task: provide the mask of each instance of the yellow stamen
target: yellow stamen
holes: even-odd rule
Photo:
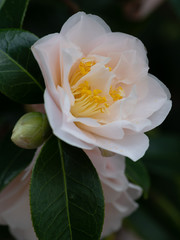
[[[95,61],[92,61],[85,58],[82,58],[80,63],[79,66],[80,71],[82,75],[86,75],[91,69],[92,66],[95,65]]]
[[[116,101],[122,99],[125,95],[124,91],[122,87],[119,87],[113,90],[112,87],[111,85],[109,93],[110,95],[113,99],[113,101]]]
[[[93,90],[94,95],[97,95],[103,91],[99,89],[94,89],[96,90]]]
[[[108,109],[112,103],[123,98],[125,94],[124,95],[124,91],[122,87],[117,87],[119,88],[112,89],[112,86],[110,87],[109,94],[105,93],[100,89],[92,89],[89,82],[87,81],[81,82],[79,85],[77,84],[80,79],[91,71],[91,67],[95,65],[96,64],[95,60],[90,59],[86,58],[82,58],[77,69],[76,70],[72,75],[69,80],[71,88],[72,93],[74,96],[75,101],[73,106],[71,106],[71,112],[74,116],[79,117],[93,117],[95,114],[108,112]],[[105,66],[110,71],[112,70],[111,67]],[[110,96],[111,97],[113,101],[110,100]]]

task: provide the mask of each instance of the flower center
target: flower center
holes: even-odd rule
[[[98,88],[92,89],[90,81],[84,80],[84,82],[82,78],[90,72],[92,67],[96,64],[96,61],[91,59],[92,58],[82,58],[77,69],[76,70],[70,78],[70,84],[72,93],[74,97],[75,101],[73,106],[71,106],[71,112],[74,116],[79,117],[95,117],[95,114],[108,112],[108,109],[111,104],[116,101],[121,99],[125,96],[124,91],[122,87],[119,87],[114,89],[113,90],[112,85],[109,90],[109,94],[105,93],[100,89]],[[110,71],[112,71],[110,67],[104,66]]]

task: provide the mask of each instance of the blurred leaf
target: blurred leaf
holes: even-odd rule
[[[152,209],[149,211],[144,208],[145,207],[140,206],[140,207],[135,213],[128,217],[127,221],[126,219],[126,224],[132,228],[142,239],[149,240],[168,240],[173,239],[175,240],[171,234],[169,234],[166,228],[162,226],[164,225],[156,219],[157,218],[153,216],[152,213],[153,210],[155,211],[155,209],[152,210]]]
[[[30,0],[0,0],[0,28],[22,28],[22,26],[24,18],[27,8],[29,1]]]
[[[152,197],[151,195],[152,199],[159,208],[162,211],[166,218],[167,219],[179,230],[179,234],[180,232],[180,212],[176,206],[162,193],[159,192],[161,191],[155,191],[157,192],[153,192]]]
[[[180,149],[179,151],[180,144],[180,140],[179,135],[159,134],[158,135],[152,136],[150,138],[150,146],[143,159],[150,172],[158,176],[162,176],[167,178],[167,177],[171,179],[177,176],[179,176],[180,168],[180,160],[179,162],[180,156]]]
[[[11,181],[25,168],[26,168],[29,163],[30,163],[32,159],[34,154],[34,150],[28,150],[22,149],[13,144],[10,139],[10,135],[8,135],[4,140],[0,142],[0,190],[1,190]]]
[[[43,89],[42,85],[39,81],[41,75],[38,67],[36,62],[33,57],[30,48],[32,45],[38,38],[34,35],[28,32],[20,30],[10,30],[0,30],[0,91],[7,96],[13,100],[18,102],[27,103],[38,103],[42,102],[43,94]]]
[[[81,240],[99,240],[103,223],[104,208],[103,195],[99,179],[94,167],[84,152],[80,149],[71,146],[59,140],[53,136],[47,142],[44,146],[38,158],[32,175],[31,190],[31,206],[32,218],[35,230],[39,239],[44,240],[68,240]]]
[[[144,192],[144,197],[146,198],[148,195],[150,184],[150,179],[146,168],[142,161],[143,160],[138,160],[137,162],[133,162],[133,161],[127,158],[126,159],[126,176],[127,176],[129,180],[138,185],[142,187]]]
[[[172,5],[174,10],[176,13],[179,18],[180,16],[180,1],[178,0],[169,0]]]
[[[0,0],[0,10],[4,4],[6,0]]]
[[[102,239],[104,240],[117,240],[116,235],[117,234],[111,234],[111,235],[105,238]]]

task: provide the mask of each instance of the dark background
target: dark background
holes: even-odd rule
[[[105,0],[89,0],[85,1],[81,0],[31,0],[28,8],[23,27],[24,29],[34,33],[39,37],[45,36],[50,33],[59,32],[65,21],[74,13],[81,10],[89,13],[96,14],[105,20],[107,24],[111,27],[112,31],[124,32],[135,36],[142,40],[147,49],[149,61],[150,72],[161,80],[169,88],[172,95],[173,106],[171,111],[164,123],[159,127],[148,134],[150,138],[150,147],[143,160],[150,174],[151,186],[148,198],[146,199],[142,198],[139,200],[140,206],[136,212],[124,221],[124,227],[132,230],[143,239],[152,240],[156,240],[180,239],[180,141],[179,132],[180,128],[180,93],[179,95],[180,87],[180,4],[176,1],[172,0],[166,1],[145,18],[137,20],[133,19],[129,12],[128,16],[124,9],[126,3],[131,1]],[[14,124],[24,111],[24,107],[15,103],[0,94],[0,115],[0,136],[3,137],[7,131],[11,130]],[[12,239],[9,235],[6,227],[0,227],[0,240]],[[132,13],[138,10],[138,4],[132,9]]]

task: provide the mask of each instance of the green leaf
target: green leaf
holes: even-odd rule
[[[133,161],[127,158],[126,159],[126,168],[125,173],[129,180],[136,184],[141,186],[144,192],[144,197],[147,198],[149,190],[150,184],[150,179],[146,168],[142,161],[143,160],[138,160],[137,162],[133,162]]]
[[[7,96],[13,100],[18,102],[25,103],[39,103],[43,101],[43,86],[39,79],[41,79],[41,74],[37,64],[31,52],[30,48],[33,44],[38,38],[34,35],[26,31],[9,29],[0,30],[0,91]]]
[[[34,155],[34,150],[28,150],[22,149],[13,144],[10,139],[10,135],[8,135],[4,140],[0,142],[0,190],[1,190],[11,181],[25,168],[26,168],[31,161]]]
[[[33,171],[30,191],[32,219],[36,233],[39,239],[44,240],[73,240],[96,240],[100,239],[104,215],[104,204],[103,195],[100,182],[96,171],[91,162],[82,150],[71,146],[59,140],[53,136],[46,143],[40,153]]]
[[[22,28],[22,26],[24,18],[27,8],[29,1],[30,0],[0,0],[0,28]]]
[[[150,146],[146,154],[143,159],[150,172],[155,175],[159,177],[159,176],[167,178],[172,179],[179,176],[180,168],[180,160],[179,162],[180,156],[180,150],[179,152],[180,140],[179,135],[171,134],[158,134],[154,136],[151,136],[150,141]]]
[[[140,239],[149,240],[168,240],[173,239],[175,240],[175,238],[169,234],[168,229],[164,227],[162,222],[160,221],[158,221],[157,217],[155,217],[153,216],[153,212],[157,210],[155,209],[151,209],[150,210],[150,205],[148,205],[149,208],[144,208],[141,204],[139,208],[139,209],[129,216],[126,221],[127,221],[126,224],[132,227],[134,231],[138,234]]]
[[[180,1],[178,0],[169,0],[174,10],[179,18],[180,18]]]
[[[0,0],[0,10],[4,4],[6,0]]]
[[[155,202],[155,203],[165,216],[175,228],[176,227],[179,231],[180,234],[180,212],[178,208],[178,206],[174,205],[171,201],[165,194],[160,192],[160,190],[156,191],[154,191],[151,198],[153,199],[151,200]]]

